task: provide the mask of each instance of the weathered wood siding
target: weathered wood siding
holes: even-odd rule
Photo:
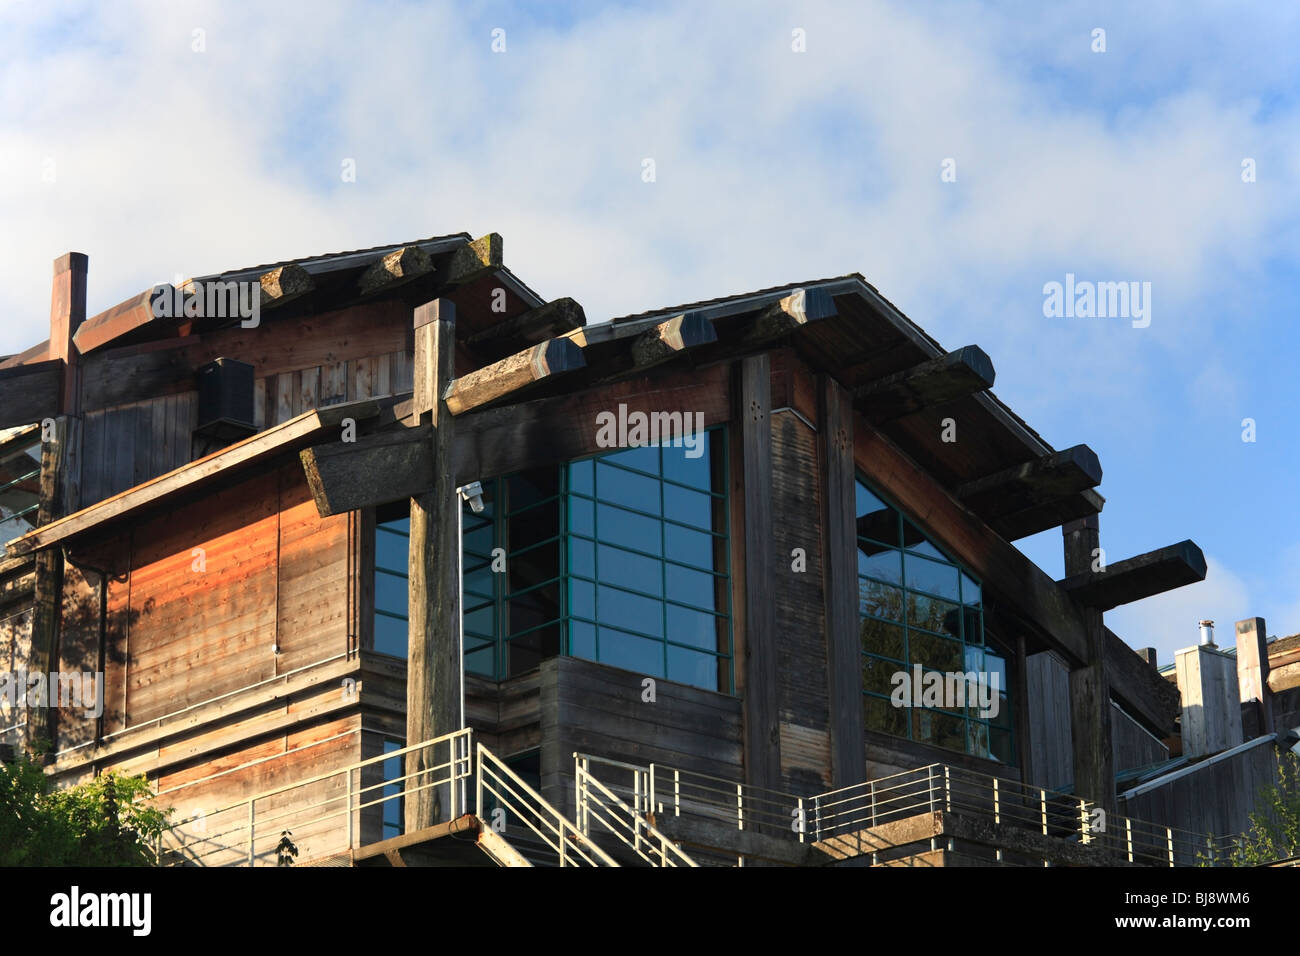
[[[736,697],[657,679],[654,702],[643,700],[643,675],[576,658],[558,657],[543,662],[540,671],[541,749],[541,794],[570,817],[574,809],[574,752],[579,752],[643,766],[653,762],[739,782],[743,780],[742,704]],[[605,780],[605,772],[595,768],[598,777]]]
[[[772,415],[773,531],[777,590],[773,597],[776,613],[778,695],[782,789],[799,794],[825,791],[832,787],[823,568],[824,549],[821,532],[821,480],[816,430],[790,410]]]
[[[1068,668],[1054,652],[1046,651],[1028,656],[1026,661],[1027,695],[1030,737],[1028,741],[1032,779],[1028,781],[1031,785],[1053,789],[1071,784],[1073,780],[1073,766]]]

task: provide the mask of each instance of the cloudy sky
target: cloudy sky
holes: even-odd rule
[[[236,3],[0,1],[0,355],[19,351],[47,337],[50,261],[70,249],[90,255],[90,315],[165,279],[451,232],[503,233],[508,264],[543,296],[578,298],[591,320],[803,279],[859,272],[948,348],[979,343],[998,366],[997,393],[1056,447],[1091,444],[1105,468],[1102,538],[1110,562],[1190,537],[1206,551],[1208,581],[1106,615],[1132,645],[1156,645],[1163,660],[1196,641],[1196,621],[1213,617],[1230,644],[1232,621],[1260,614],[1276,635],[1300,632],[1300,399],[1296,295],[1300,246],[1300,7],[1291,4],[775,3],[570,3],[559,12],[524,3]],[[1043,285],[1078,280],[1150,282],[1150,326],[1136,329],[1130,319],[1045,317]],[[1019,542],[1051,575],[1061,575],[1059,530]],[[1255,421],[1255,442],[1243,441],[1243,419]]]

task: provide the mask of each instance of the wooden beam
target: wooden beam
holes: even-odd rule
[[[825,374],[821,375],[818,441],[825,489],[822,520],[827,559],[824,564],[825,611],[827,650],[828,705],[831,716],[831,754],[832,786],[837,788],[863,781],[866,775],[859,603],[859,592],[855,512],[855,469],[852,450],[853,418],[851,394],[833,378]]]
[[[933,406],[943,404],[991,388],[996,376],[990,357],[979,346],[970,345],[859,387],[855,392],[855,405],[875,423],[884,423]]]
[[[989,521],[990,526],[1009,542],[1080,519],[1100,514],[1104,507],[1106,499],[1093,489],[1087,489],[1054,500],[1045,502]]]
[[[366,270],[358,281],[358,287],[361,295],[372,295],[378,292],[387,290],[418,277],[431,273],[435,267],[431,258],[420,246],[407,246],[383,256]]]
[[[55,359],[0,370],[0,428],[30,424],[59,414],[66,365],[63,360]]]
[[[944,543],[954,556],[981,578],[986,588],[1014,601],[1018,610],[1040,638],[1074,664],[1088,660],[1085,628],[1080,608],[1056,582],[961,503],[863,416],[855,415],[854,455],[858,469],[906,514],[922,526],[941,530]]]
[[[640,368],[647,368],[669,360],[689,349],[714,342],[718,339],[712,323],[700,312],[690,312],[670,319],[642,333],[632,341],[631,352],[634,365]]]
[[[831,296],[823,290],[815,288],[810,289],[798,288],[759,313],[748,325],[742,337],[743,341],[749,345],[766,343],[795,331],[809,323],[836,315],[837,311]]]
[[[360,437],[352,442],[336,441],[303,449],[299,454],[319,515],[325,517],[415,496],[431,489],[434,483],[431,426],[424,424]]]
[[[261,295],[261,308],[266,309],[281,306],[315,289],[315,282],[301,266],[291,263],[266,272],[260,277]]]
[[[382,404],[375,400],[363,400],[312,410],[235,444],[36,529],[10,542],[6,552],[11,555],[27,554],[66,540],[146,507],[159,505],[179,494],[205,487],[210,481],[260,463],[272,456],[297,449],[297,443],[321,438],[327,430],[339,428],[345,418],[366,419],[378,414]]]
[[[488,351],[500,358],[517,350],[523,345],[536,344],[586,326],[585,313],[581,305],[571,298],[563,297],[486,328],[469,336],[464,343],[471,349]]]
[[[79,352],[84,355],[155,320],[155,302],[165,296],[169,304],[175,302],[176,288],[169,284],[159,284],[145,292],[130,298],[82,323],[73,336],[73,340]]]
[[[1086,445],[1077,445],[1025,463],[1016,465],[959,486],[955,491],[956,497],[982,517],[989,520],[1011,514],[1095,487],[1102,481],[1102,471],[1098,456]]]
[[[742,360],[738,397],[742,446],[745,582],[744,685],[746,778],[750,785],[779,790],[781,770],[777,678],[777,637],[773,596],[777,591],[775,579],[772,526],[772,466],[770,408],[771,385],[770,356],[765,352]]]
[[[110,406],[193,390],[196,386],[196,370],[191,351],[201,348],[202,339],[198,334],[103,350],[87,358],[81,366],[83,412],[93,411]]]
[[[452,468],[434,468],[432,488],[410,498],[408,589],[407,740],[416,743],[457,731],[463,724],[463,670],[460,641],[460,558],[459,519],[461,505]],[[437,300],[415,309],[415,423],[432,427],[430,451],[433,462],[449,462],[453,453],[454,418],[440,395],[455,373],[455,308],[448,300]],[[446,785],[421,790],[408,796],[405,802],[406,831],[411,833],[450,817],[450,788]],[[407,755],[405,767],[417,786],[447,772],[436,768],[451,757],[449,743],[439,748],[423,748]]]
[[[1059,583],[1079,604],[1105,610],[1204,580],[1208,568],[1201,548],[1189,539],[1176,544],[1107,565],[1104,570],[1095,572],[1089,563],[1081,572],[1070,574]]]
[[[1181,713],[1181,702],[1177,685],[1163,678],[1159,672],[1110,629],[1105,627],[1104,651],[1106,662],[1106,675],[1112,696],[1118,700],[1122,707],[1159,737],[1166,737],[1173,733],[1176,718]]]
[[[444,285],[453,286],[470,282],[486,274],[503,268],[503,239],[498,233],[490,233],[458,248],[450,257],[442,281]]]
[[[81,253],[71,252],[54,261],[54,275],[52,287],[50,321],[50,359],[62,360],[65,364],[62,392],[59,403],[59,410],[70,415],[80,415],[79,354],[72,339],[86,317],[88,257]]]
[[[581,350],[568,339],[561,337],[544,342],[452,381],[442,397],[452,415],[459,415],[521,390],[544,379],[586,366]]]
[[[1101,610],[1095,607],[1083,607],[1081,615],[1084,623],[1087,654],[1085,660],[1070,667],[1069,680],[1074,793],[1111,813],[1116,809],[1114,777],[1109,676],[1107,665],[1105,632]],[[1074,522],[1063,529],[1065,569],[1071,574],[1090,567],[1099,547],[1099,521],[1094,517]]]

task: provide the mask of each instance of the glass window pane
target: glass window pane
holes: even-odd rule
[[[559,491],[559,472],[557,468],[544,467],[510,476],[507,481],[509,499],[508,506],[511,515],[544,500],[557,495]]]
[[[582,461],[574,462],[569,464],[569,491],[590,495],[594,495],[593,462],[590,458]]]
[[[595,619],[595,589],[593,584],[577,579],[570,579],[570,604],[569,611],[571,615],[591,619]]]
[[[600,660],[604,663],[640,674],[664,677],[664,646],[662,642],[633,635],[608,627],[600,627],[598,633]]]
[[[491,599],[494,593],[495,575],[489,563],[484,563],[472,568],[467,567],[463,576],[463,585],[467,603],[476,603],[473,598],[482,598]]]
[[[634,514],[622,509],[599,503],[597,507],[598,539],[656,555],[662,554],[661,533],[661,522],[653,518]]]
[[[714,655],[701,653],[670,645],[668,649],[668,679],[690,685],[715,690],[718,686],[718,670],[717,659]]]
[[[495,606],[490,603],[475,610],[467,610],[463,615],[463,625],[467,638],[471,634],[487,636],[495,635]]]
[[[707,432],[702,436],[696,436],[691,440],[701,442],[695,449],[679,448],[663,448],[663,474],[667,479],[702,490],[711,490],[711,455],[712,434]],[[693,452],[697,457],[690,457]]]
[[[471,673],[490,678],[495,678],[494,645],[490,645],[475,651],[467,651],[464,658],[466,671]]]
[[[968,576],[963,573],[960,575],[961,585],[961,595],[962,603],[969,605],[977,605],[981,603],[982,596],[980,585]]]
[[[858,574],[879,579],[892,584],[902,584],[902,555],[900,551],[875,542],[870,542],[858,539]]]
[[[662,580],[663,564],[658,560],[635,554],[602,543],[597,549],[600,582],[637,589],[655,595],[662,595]]]
[[[596,465],[597,496],[601,500],[657,515],[661,513],[660,492],[660,482],[656,479],[607,465],[603,460]]]
[[[898,544],[900,539],[899,522],[899,513],[872,493],[859,481],[856,486],[857,536],[869,538],[889,544]]]
[[[466,529],[464,533],[463,546],[463,551],[467,553],[486,557],[490,556],[495,545],[494,530],[490,524],[476,529]]]
[[[508,663],[507,676],[513,677],[537,668],[543,659],[557,656],[560,646],[558,623],[550,627],[538,629],[527,634],[512,638],[506,643]]]
[[[511,553],[524,549],[532,545],[557,536],[559,532],[559,510],[558,501],[545,504],[509,518],[507,522],[507,550]]]
[[[591,577],[595,576],[595,545],[590,541],[579,538],[569,538],[569,573]]]
[[[668,564],[666,568],[667,584],[667,595],[671,600],[711,610],[716,610],[716,579],[713,574]]]
[[[896,682],[895,675],[901,672],[910,681],[911,674],[899,663],[870,655],[862,655],[863,687],[865,691],[890,696],[894,693]]]
[[[599,623],[618,625],[657,637],[663,637],[663,604],[659,600],[629,593],[612,587],[602,586],[598,589],[597,604]]]
[[[904,561],[905,583],[908,588],[925,591],[948,599],[954,602],[959,600],[958,569],[950,564],[941,563],[907,553]]]
[[[915,627],[946,634],[956,638],[960,637],[961,622],[957,605],[914,592],[907,592],[907,624],[911,627]]]
[[[602,497],[606,496],[605,486],[599,484],[602,480],[599,474],[600,467],[599,462],[612,462],[625,467],[639,470],[652,474],[659,474],[660,449],[656,446],[643,445],[601,456],[598,460],[598,475],[597,479],[599,492]]]
[[[913,664],[920,663],[927,669],[945,672],[964,672],[962,667],[964,659],[963,648],[960,642],[951,640],[919,631],[909,631],[908,638],[909,662]]]
[[[904,593],[901,589],[866,579],[859,579],[859,613],[886,618],[902,622],[904,618]]]
[[[405,658],[407,654],[407,640],[408,626],[406,621],[393,618],[382,615],[374,615],[374,642],[376,651],[398,657]]]
[[[966,747],[966,722],[964,718],[922,708],[914,708],[913,716],[914,739],[938,746],[965,752]]]
[[[390,533],[381,528],[376,533],[376,548],[375,561],[377,566],[400,572],[406,572],[408,564],[409,541],[407,537]]]
[[[903,531],[905,547],[911,552],[928,556],[943,561],[948,561],[947,557],[928,539],[922,531],[910,522],[904,521]]]
[[[592,501],[578,496],[571,496],[568,500],[569,532],[591,536],[595,535],[594,512],[594,505]]]
[[[510,598],[507,607],[508,616],[506,633],[513,635],[551,621],[559,620],[558,583],[553,583]]]
[[[713,569],[714,538],[710,535],[669,524],[664,526],[666,556],[672,560],[705,569]]]
[[[713,499],[710,495],[668,484],[663,488],[665,505],[665,517],[707,530],[713,530]]]
[[[594,625],[585,622],[571,621],[569,625],[569,653],[574,656],[595,660],[597,656]]]
[[[521,554],[511,552],[507,557],[506,585],[510,595],[532,586],[557,577],[559,573],[558,558],[559,542],[552,542],[530,550]]]
[[[400,576],[377,570],[375,576],[375,605],[377,609],[398,613],[405,616],[408,609],[408,599],[409,585],[406,577]]]
[[[719,647],[719,624],[722,620],[714,615],[669,604],[667,608],[668,630],[667,637],[671,641],[710,651],[717,651]],[[637,630],[644,629],[638,624]]]
[[[860,643],[863,651],[891,658],[901,663],[906,660],[903,628],[897,625],[871,619],[863,618],[860,627]]]
[[[908,733],[908,709],[894,707],[888,698],[869,695],[864,695],[864,715],[865,727],[870,730],[906,737]]]

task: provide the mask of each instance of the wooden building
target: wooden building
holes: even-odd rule
[[[291,830],[304,862],[474,862],[520,863],[552,853],[568,861],[982,862],[1111,860],[1092,808],[1116,813],[1116,773],[1167,756],[1179,693],[1102,622],[1105,609],[1204,578],[1204,557],[1190,541],[1097,568],[1100,462],[1085,444],[1057,451],[992,394],[993,362],[975,345],[947,352],[858,275],[804,282],[590,324],[572,299],[543,300],[503,265],[501,237],[460,235],[258,266],[156,288],[86,319],[87,257],[72,253],[55,262],[49,340],[0,363],[0,462],[7,549],[0,563],[0,639],[14,672],[103,675],[102,706],[0,707],[7,743],[48,743],[49,772],[69,782],[114,769],[147,774],[178,821],[168,860],[274,863],[281,832]],[[939,697],[897,707],[897,687],[931,672],[977,676],[988,701]],[[1067,578],[1055,581],[1014,547],[1015,539],[1062,526]],[[922,808],[930,821],[907,854],[861,842],[884,826],[913,827]],[[961,829],[960,807],[992,800],[992,829]],[[1016,835],[1014,804],[1043,832]]]

